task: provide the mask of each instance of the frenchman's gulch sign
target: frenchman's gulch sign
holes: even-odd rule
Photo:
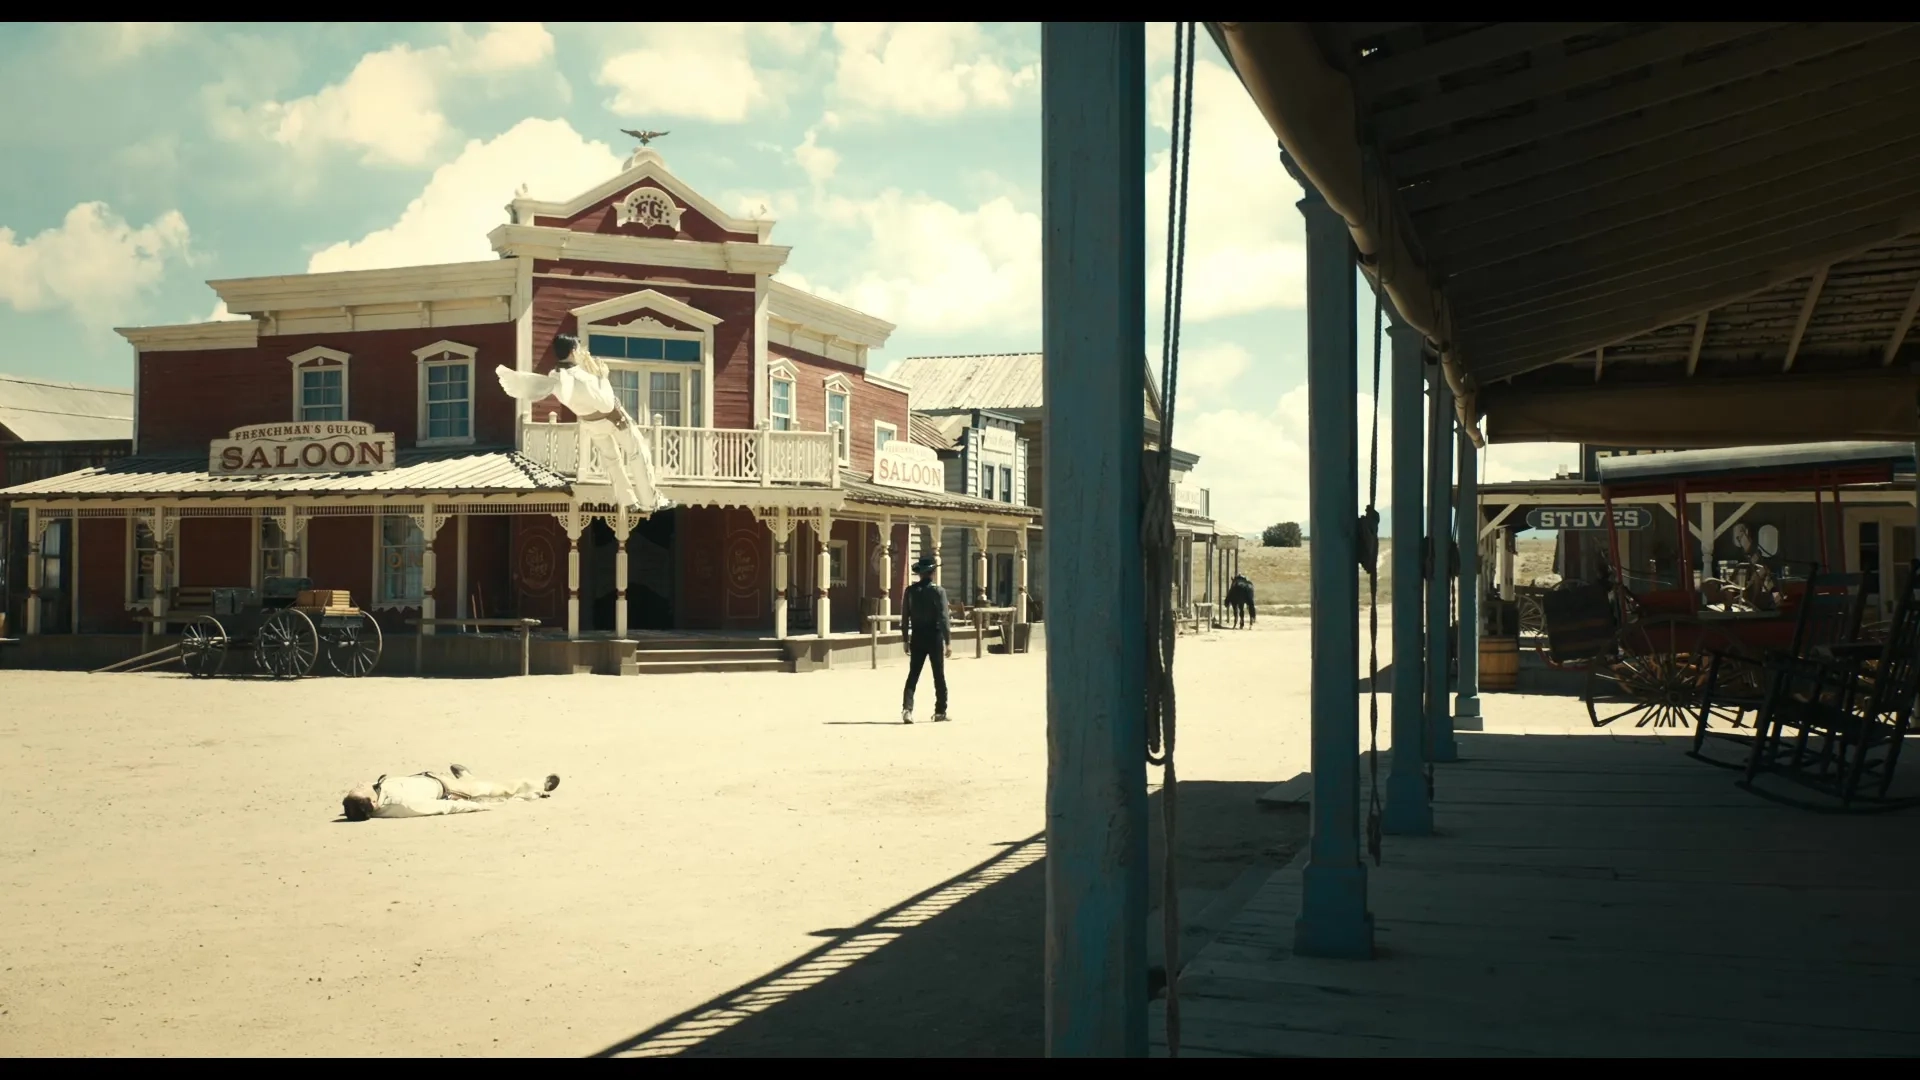
[[[229,438],[211,441],[209,472],[215,475],[260,475],[378,471],[395,468],[395,435],[375,431],[370,423],[347,421],[307,421],[248,426],[230,431]]]
[[[1525,520],[1528,528],[1550,530],[1604,530],[1607,526],[1606,507],[1537,507],[1528,511]],[[1613,507],[1613,521],[1615,529],[1625,531],[1642,530],[1652,526],[1652,514],[1647,508],[1635,506]]]

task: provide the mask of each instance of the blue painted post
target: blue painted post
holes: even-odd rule
[[[1372,955],[1373,923],[1367,907],[1367,873],[1361,861],[1358,676],[1359,625],[1356,538],[1358,471],[1356,401],[1358,393],[1355,270],[1352,242],[1345,222],[1297,172],[1305,194],[1300,206],[1306,219],[1310,486],[1311,718],[1312,821],[1294,949],[1301,955],[1366,959]]]
[[[1427,666],[1426,719],[1433,762],[1455,762],[1458,757],[1450,718],[1448,654],[1451,573],[1449,564],[1452,535],[1451,512],[1452,449],[1454,444],[1454,407],[1450,388],[1436,364],[1428,368],[1430,423],[1428,445],[1428,534],[1432,559],[1427,595]]]
[[[1395,319],[1391,328],[1392,476],[1392,604],[1392,761],[1384,795],[1382,828],[1387,834],[1417,836],[1432,834],[1433,818],[1425,775],[1424,644],[1420,554],[1424,489],[1422,473],[1425,427],[1422,381],[1424,340],[1420,331]]]
[[[1145,334],[1144,23],[1048,23],[1042,29],[1043,211],[1043,394],[1049,404],[1044,449],[1049,641],[1046,652],[1048,736],[1046,969],[1046,1046],[1049,1056],[1145,1057],[1147,1050],[1147,810],[1143,657],[1145,603],[1140,530]]]
[[[1456,531],[1461,560],[1458,580],[1459,638],[1458,681],[1452,727],[1454,731],[1479,731],[1485,729],[1478,692],[1479,620],[1479,540],[1480,518],[1477,479],[1477,450],[1463,427],[1458,438],[1458,481],[1455,510]]]

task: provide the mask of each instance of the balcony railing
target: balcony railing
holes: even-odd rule
[[[839,487],[835,432],[752,429],[668,427],[656,424],[636,428],[651,452],[656,482],[663,485],[812,486]],[[525,456],[586,486],[610,483],[597,449],[590,447],[583,466],[577,423],[523,422],[521,446]]]

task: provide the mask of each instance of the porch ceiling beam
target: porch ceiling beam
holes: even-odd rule
[[[1755,220],[1768,208],[1813,209],[1825,202],[1846,199],[1876,179],[1895,181],[1911,174],[1920,158],[1920,112],[1904,118],[1904,127],[1879,143],[1854,141],[1832,148],[1835,156],[1780,158],[1776,150],[1771,164],[1715,171],[1715,175],[1689,184],[1672,175],[1651,178],[1636,198],[1613,198],[1624,189],[1607,189],[1604,207],[1579,198],[1542,209],[1539,216],[1506,219],[1517,228],[1507,231],[1489,227],[1461,237],[1461,244],[1445,248],[1448,273],[1464,278],[1476,272],[1587,241],[1622,249],[1628,236],[1666,235],[1682,224],[1697,228],[1706,221]]]
[[[1726,207],[1702,208],[1689,218],[1649,221],[1630,228],[1621,228],[1588,241],[1514,258],[1453,278],[1448,287],[1458,314],[1487,316],[1491,310],[1533,310],[1544,298],[1638,275],[1679,259],[1736,247],[1763,256],[1770,243],[1828,229],[1832,221],[1912,208],[1920,204],[1920,169],[1896,166],[1859,177],[1861,184],[1836,187],[1819,194],[1790,190],[1757,193],[1751,200],[1726,200]],[[1475,298],[1494,301],[1496,308],[1473,304]]]
[[[1511,503],[1503,506],[1497,515],[1481,527],[1477,538],[1483,540],[1491,533],[1502,525],[1514,512],[1520,504]],[[1486,501],[1483,494],[1482,503]]]
[[[1360,62],[1353,71],[1360,100],[1369,106],[1381,96],[1455,72],[1470,69],[1543,46],[1556,44],[1572,37],[1593,34],[1614,24],[1601,22],[1587,23],[1538,23],[1502,22],[1393,55]]]
[[[1822,266],[1843,260],[1920,229],[1920,211],[1899,212],[1899,205],[1892,209],[1879,207],[1805,225],[1782,234],[1762,236],[1685,256],[1597,271],[1584,279],[1573,279],[1552,292],[1530,297],[1529,305],[1516,309],[1502,302],[1499,312],[1477,311],[1463,298],[1456,298],[1458,337],[1473,352],[1538,350],[1540,364],[1603,345],[1616,345],[1646,332],[1680,323],[1704,308],[1722,306],[1810,274]]]
[[[1826,282],[1830,266],[1823,266],[1812,276],[1787,349],[1782,368],[1783,373],[1792,370],[1805,334]]]
[[[1724,101],[1724,95],[1706,95],[1665,108],[1631,123],[1558,137],[1523,154],[1453,172],[1399,192],[1399,197],[1425,233],[1436,226],[1448,230],[1463,228],[1646,171],[1654,171],[1752,139],[1780,140],[1788,129],[1824,121],[1838,123],[1851,116],[1861,124],[1882,121],[1889,102],[1920,80],[1911,38],[1898,34],[1846,54],[1801,65],[1793,78],[1768,79],[1751,84],[1737,102]],[[1604,157],[1609,167],[1597,170],[1589,165]]]
[[[1920,281],[1917,281],[1886,345],[1881,360],[1882,366],[1890,366],[1900,349],[1920,307]]]
[[[1736,277],[1718,278],[1711,272],[1735,270],[1746,262],[1738,257],[1717,260],[1699,259],[1682,265],[1682,271],[1696,271],[1707,284],[1685,287],[1685,277],[1666,276],[1624,297],[1615,296],[1566,307],[1550,321],[1521,326],[1503,339],[1475,336],[1466,346],[1467,369],[1482,380],[1517,374],[1578,355],[1587,348],[1618,345],[1653,329],[1671,325],[1704,308],[1720,307],[1800,277],[1830,262],[1847,247],[1863,252],[1920,227],[1920,213],[1797,247],[1784,254],[1775,268],[1763,268]]]
[[[1785,25],[1780,23],[1688,23],[1670,25],[1569,56],[1549,42],[1541,44],[1541,62],[1527,69],[1473,86],[1439,94],[1398,108],[1376,110],[1371,119],[1376,134],[1382,141],[1391,141],[1532,101],[1551,108],[1554,96],[1646,66],[1674,60],[1694,51]]]
[[[1703,311],[1697,316],[1686,362],[1686,374],[1690,379],[1696,373],[1709,321],[1710,311]]]
[[[1595,350],[1594,369],[1593,379],[1597,384],[1601,379],[1604,366],[1605,347],[1603,346]]]
[[[1910,29],[1907,23],[1832,23],[1796,28],[1749,48],[1739,49],[1690,65],[1672,67],[1657,76],[1573,102],[1549,104],[1515,120],[1488,124],[1461,135],[1426,144],[1390,156],[1394,176],[1413,177],[1637,112],[1785,67]]]

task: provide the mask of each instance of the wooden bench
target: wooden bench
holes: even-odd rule
[[[541,620],[530,618],[449,618],[417,619],[406,620],[407,625],[421,628],[447,626],[481,629],[490,628],[518,629],[521,648],[521,676],[530,675],[530,637],[532,629],[541,625]],[[418,677],[422,672],[425,634],[415,634],[414,673]]]

